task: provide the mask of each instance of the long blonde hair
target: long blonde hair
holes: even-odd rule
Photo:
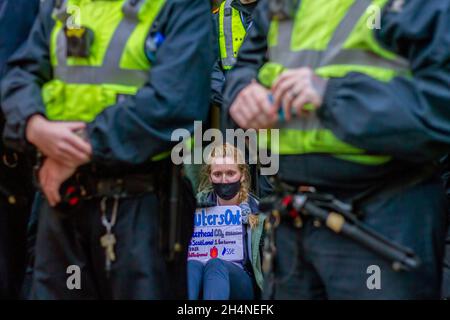
[[[238,201],[240,203],[248,201],[251,185],[251,179],[249,167],[246,163],[241,151],[229,143],[218,145],[212,147],[207,159],[206,164],[204,164],[200,172],[200,180],[198,190],[198,192],[210,192],[214,190],[210,179],[211,171],[211,164],[213,159],[218,157],[227,158],[232,158],[236,162],[241,175],[241,187],[239,191]],[[249,224],[253,229],[258,223],[258,216],[250,213],[249,218]]]

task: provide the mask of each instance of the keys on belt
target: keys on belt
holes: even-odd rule
[[[111,219],[108,218],[107,209],[107,202],[108,198],[104,197],[101,201],[100,205],[101,213],[101,221],[107,232],[100,238],[100,245],[104,248],[105,252],[105,268],[106,276],[109,277],[111,269],[111,264],[116,260],[116,256],[114,248],[116,244],[116,238],[112,230],[116,222],[117,218],[119,201],[119,197],[117,196],[112,199],[113,201],[113,205],[111,213]]]

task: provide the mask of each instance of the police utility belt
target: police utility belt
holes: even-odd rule
[[[77,209],[83,201],[94,199],[106,199],[110,198],[119,199],[136,196],[148,193],[153,193],[157,191],[157,177],[156,173],[134,174],[127,174],[120,176],[105,177],[99,174],[95,165],[87,165],[77,169],[76,173],[62,184],[59,191],[62,201],[58,204],[58,208],[63,211]],[[34,169],[34,183],[37,189],[41,190],[38,178],[38,174],[44,157],[38,152],[38,160]]]
[[[63,184],[60,190],[62,202],[70,206],[79,204],[80,201],[98,198],[113,198],[120,199],[139,195],[147,193],[151,193],[156,191],[156,181],[154,174],[139,174],[127,175],[117,178],[106,178],[94,177],[84,172],[79,172]]]
[[[364,213],[360,208],[379,199],[384,199],[394,196],[407,188],[414,186],[434,176],[438,168],[434,163],[429,166],[425,166],[414,175],[399,175],[381,184],[377,185],[354,198],[349,202],[345,202],[338,199],[331,194],[317,192],[314,187],[306,186],[295,187],[284,183],[274,178],[272,182],[275,187],[275,193],[271,196],[262,199],[260,203],[260,210],[268,215],[265,227],[266,235],[263,253],[263,270],[270,280],[276,254],[276,231],[280,223],[288,223],[299,229],[303,227],[306,221],[312,221],[316,227],[323,226],[336,233],[352,240],[390,262],[394,271],[408,271],[416,269],[421,265],[421,261],[411,249],[388,239],[363,222]]]

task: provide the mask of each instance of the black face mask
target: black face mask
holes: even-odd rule
[[[236,196],[238,192],[239,192],[241,187],[241,183],[239,179],[238,181],[237,181],[233,183],[212,183],[213,188],[218,197],[224,200],[229,200]]]

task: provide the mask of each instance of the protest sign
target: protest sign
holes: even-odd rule
[[[188,260],[197,260],[205,263],[212,258],[218,258],[228,261],[240,261],[244,259],[243,248],[243,228],[241,216],[241,209],[237,206],[218,206],[214,207],[197,209],[194,222],[194,232],[189,247]]]

